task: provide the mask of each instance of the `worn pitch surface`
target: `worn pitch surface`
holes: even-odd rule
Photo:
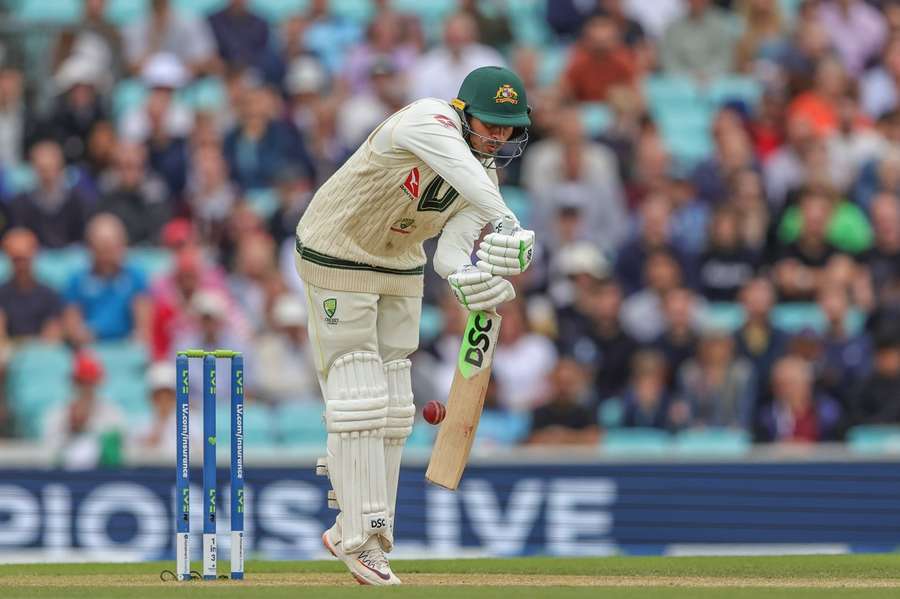
[[[0,566],[0,597],[128,598],[193,596],[214,597],[244,596],[265,598],[346,597],[350,593],[365,593],[367,597],[425,597],[429,599],[499,597],[525,599],[533,597],[676,598],[734,597],[738,599],[792,597],[839,598],[900,596],[900,555],[876,555],[753,557],[651,557],[490,559],[395,561],[393,566],[406,584],[402,588],[380,589],[358,587],[338,562],[247,562],[246,580],[178,583],[160,581],[159,572],[174,565],[169,563],[115,564],[53,564]],[[220,572],[228,572],[227,562],[221,562]]]

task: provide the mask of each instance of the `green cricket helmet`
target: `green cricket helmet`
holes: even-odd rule
[[[449,103],[460,113],[467,141],[473,137],[483,137],[471,129],[466,116],[472,116],[489,125],[512,126],[514,130],[508,142],[494,154],[472,149],[473,153],[483,158],[488,158],[495,161],[499,158],[506,161],[499,166],[504,166],[523,153],[528,137],[527,129],[531,124],[530,113],[532,109],[528,106],[525,86],[519,76],[509,69],[498,66],[488,66],[476,69],[468,74],[461,85],[458,96]]]

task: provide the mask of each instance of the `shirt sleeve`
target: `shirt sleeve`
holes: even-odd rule
[[[505,204],[496,184],[488,175],[484,167],[473,154],[461,135],[459,118],[448,104],[445,109],[442,102],[435,100],[416,102],[402,115],[392,132],[392,143],[395,147],[411,152],[424,162],[465,198],[486,222],[506,217],[516,218]]]
[[[446,279],[451,274],[455,272],[462,266],[471,264],[471,256],[474,244],[487,222],[478,212],[467,206],[447,221],[439,238],[433,261],[434,268],[438,275]]]

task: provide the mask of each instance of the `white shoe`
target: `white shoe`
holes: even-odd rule
[[[324,532],[322,536],[323,545],[334,556],[343,561],[359,584],[364,585],[398,585],[402,582],[392,571],[389,563],[376,537],[370,537],[363,549],[357,552],[349,553],[344,552],[334,526]]]

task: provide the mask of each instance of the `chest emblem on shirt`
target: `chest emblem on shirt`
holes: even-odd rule
[[[412,200],[418,200],[419,194],[420,174],[418,168],[414,167],[408,175],[402,187],[404,191]]]
[[[514,105],[518,104],[518,94],[512,86],[508,84],[503,84],[497,91],[495,95],[495,103],[501,104],[505,103],[509,103]]]
[[[416,227],[414,219],[410,218],[401,218],[396,221],[391,225],[390,230],[393,232],[403,234],[405,235],[411,233]]]

